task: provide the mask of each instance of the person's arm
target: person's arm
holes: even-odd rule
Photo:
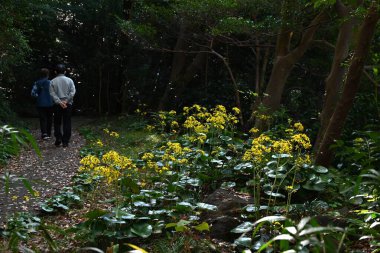
[[[75,86],[73,81],[71,79],[70,83],[70,87],[68,97],[68,101],[71,101],[73,98],[76,92]]]
[[[49,91],[51,98],[52,96],[53,101],[55,104],[59,104],[61,101],[59,97],[57,95],[54,89],[54,84],[52,80],[49,87]]]
[[[67,107],[66,102],[67,101],[62,101],[57,95],[54,89],[54,84],[51,80],[51,83],[49,87],[49,91],[50,95],[52,98],[55,104],[59,104],[63,109]]]

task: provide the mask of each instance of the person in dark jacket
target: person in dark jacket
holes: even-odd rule
[[[37,103],[37,110],[39,115],[41,135],[41,138],[45,140],[51,137],[52,122],[53,108],[53,102],[49,92],[50,85],[50,81],[48,80],[49,74],[49,70],[46,68],[42,68],[40,71],[40,79],[35,82],[32,89],[31,94],[34,97],[36,97]]]

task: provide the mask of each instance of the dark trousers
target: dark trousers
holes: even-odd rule
[[[39,116],[40,124],[41,136],[43,137],[47,136],[51,136],[52,123],[53,107],[37,107],[37,109]]]
[[[57,140],[67,144],[69,142],[71,135],[71,119],[72,105],[67,104],[67,108],[63,109],[60,105],[54,105],[54,135],[56,139]],[[61,130],[61,125],[63,125],[63,127],[61,132]]]

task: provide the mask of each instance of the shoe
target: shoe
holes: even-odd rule
[[[60,141],[62,140],[56,139],[55,143],[54,143],[56,147],[57,145],[57,147],[61,145],[62,142]]]
[[[65,147],[63,148],[68,147],[68,143],[63,143],[62,146]]]

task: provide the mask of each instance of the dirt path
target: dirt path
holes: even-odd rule
[[[79,155],[80,148],[85,144],[85,140],[80,136],[78,131],[79,127],[92,121],[86,118],[78,118],[76,117],[72,119],[73,123],[73,129],[69,147],[65,148],[61,146],[57,148],[54,144],[54,138],[47,140],[39,140],[39,129],[32,130],[32,134],[38,139],[38,143],[42,154],[42,159],[39,158],[33,150],[24,150],[19,157],[12,158],[7,166],[0,171],[1,177],[6,171],[17,176],[27,178],[31,183],[34,189],[40,193],[39,198],[32,197],[20,180],[10,184],[10,192],[6,196],[4,186],[0,184],[0,227],[9,215],[17,211],[33,211],[39,209],[39,202],[53,195],[65,186],[70,185],[71,178],[77,171],[80,158]]]

